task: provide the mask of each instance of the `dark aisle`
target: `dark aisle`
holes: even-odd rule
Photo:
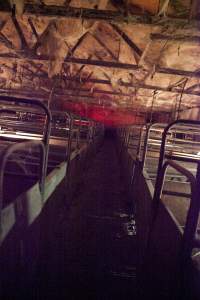
[[[56,226],[52,230],[52,243],[49,250],[50,254],[46,257],[47,265],[44,266],[45,272],[42,277],[43,286],[45,291],[43,298],[72,299],[135,299],[136,290],[135,286],[136,244],[136,238],[133,230],[127,231],[127,227],[132,228],[134,222],[132,218],[130,206],[126,192],[120,174],[119,162],[115,147],[113,140],[106,137],[95,158],[92,159],[90,167],[85,173],[74,198],[72,207],[61,212]]]

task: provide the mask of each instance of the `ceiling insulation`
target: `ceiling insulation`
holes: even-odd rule
[[[46,0],[10,0],[0,4],[0,92],[37,98],[47,101],[53,89],[54,93],[51,101],[51,105],[71,108],[78,104],[78,111],[87,102],[87,108],[96,119],[93,110],[94,106],[102,117],[101,110],[108,106],[112,106],[113,112],[103,119],[111,118],[122,123],[124,114],[124,125],[131,111],[136,121],[135,112],[141,112],[144,116],[150,113],[164,118],[173,112],[173,116],[183,113],[184,117],[199,116],[198,109],[200,98],[200,32],[199,27],[200,5],[198,0],[150,0],[143,1],[131,0],[74,0],[70,1]]]

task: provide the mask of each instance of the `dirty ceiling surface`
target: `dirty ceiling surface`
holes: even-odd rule
[[[135,113],[138,117],[143,113],[149,112],[155,115],[173,115],[178,111],[187,110],[200,105],[200,43],[199,18],[200,14],[199,1],[183,0],[146,0],[141,1],[105,0],[96,1],[88,0],[74,0],[70,1],[58,0],[29,1],[15,0],[10,0],[0,5],[0,93],[19,96],[34,97],[48,101],[52,107],[58,109],[67,108],[78,112],[86,110],[92,115],[91,108],[100,114],[107,109],[108,114],[114,111],[119,111],[128,118]]]

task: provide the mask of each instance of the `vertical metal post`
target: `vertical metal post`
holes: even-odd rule
[[[69,122],[68,140],[67,150],[66,157],[67,159],[66,163],[67,161],[66,172],[66,177],[68,177],[69,170],[70,168],[71,152],[72,139],[73,129],[73,118],[71,114],[67,114]]]
[[[151,127],[153,124],[151,124],[147,126],[146,124],[146,134],[144,142],[143,156],[142,159],[142,170],[144,169],[146,157],[147,153],[148,141],[150,133]]]
[[[200,210],[200,198],[199,200],[200,194],[200,163],[199,161],[197,167],[196,180],[195,189],[191,191],[192,196],[191,198],[191,202],[187,216],[184,233],[183,240],[183,246],[182,257],[183,263],[187,263],[191,256],[192,248],[193,250],[194,244],[195,236],[198,223],[199,214]]]

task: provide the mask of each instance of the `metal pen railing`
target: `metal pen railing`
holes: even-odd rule
[[[181,250],[181,257],[182,263],[186,263],[191,256],[192,251],[195,245],[195,236],[197,228],[200,209],[200,202],[199,198],[200,192],[200,163],[198,163],[196,178],[190,171],[178,164],[173,161],[168,160],[164,162],[159,173],[160,179],[160,184],[157,191],[156,196],[159,198],[155,200],[160,204],[161,196],[163,191],[163,187],[165,179],[165,175],[167,171],[168,167],[172,168],[187,178],[188,182],[190,183],[191,191],[191,199],[186,219],[186,221],[183,232],[183,238]]]
[[[146,132],[145,136],[144,141],[143,153],[141,163],[142,161],[142,170],[144,170],[145,165],[147,157],[149,143],[151,132],[151,131],[155,130],[153,129],[159,126],[163,126],[162,127],[164,131],[164,124],[162,123],[150,123],[152,124],[147,124],[146,127]]]
[[[45,122],[43,130],[42,140],[44,144],[45,150],[45,176],[47,172],[47,165],[49,149],[49,140],[51,128],[51,124],[52,118],[50,110],[47,108],[45,104],[38,100],[34,99],[18,98],[7,96],[0,96],[0,102],[4,102],[13,103],[13,102],[18,105],[19,104],[32,105],[36,107],[41,108],[45,114]]]
[[[9,145],[2,150],[0,158],[0,225],[1,223],[1,212],[3,207],[4,197],[4,191],[3,187],[4,183],[5,169],[8,159],[14,152],[18,151],[35,147],[38,147],[40,150],[40,164],[39,181],[39,185],[42,199],[43,199],[44,193],[44,185],[46,173],[46,168],[45,163],[46,165],[45,154],[45,149],[44,145],[42,141],[26,141],[28,142],[14,143],[10,145]]]
[[[158,205],[159,201],[159,194],[161,183],[161,171],[164,163],[166,146],[166,142],[168,133],[171,128],[175,125],[179,124],[196,125],[200,125],[200,121],[192,120],[183,120],[179,119],[181,120],[177,120],[171,123],[167,126],[165,127],[163,132],[162,135],[162,139],[160,149],[160,154],[158,162],[157,174],[156,178],[154,195],[153,200],[155,208],[155,210]],[[186,161],[190,162],[191,161],[188,157],[186,160]],[[166,157],[169,158],[171,157]],[[197,161],[198,163],[198,160]]]

